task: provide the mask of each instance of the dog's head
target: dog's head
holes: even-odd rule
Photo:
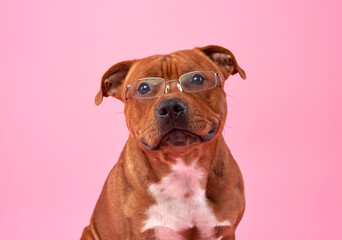
[[[205,47],[179,51],[166,55],[156,55],[142,59],[120,62],[111,67],[102,77],[101,88],[95,98],[95,102],[98,106],[104,97],[112,96],[124,102],[125,106],[126,123],[132,136],[136,141],[139,147],[146,151],[155,150],[186,147],[211,141],[222,133],[227,113],[226,96],[223,88],[225,80],[232,74],[239,73],[242,78],[246,78],[244,70],[240,68],[233,54],[228,50],[219,46],[211,45]]]

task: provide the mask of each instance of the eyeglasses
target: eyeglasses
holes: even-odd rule
[[[178,82],[177,87],[179,91],[188,93],[199,92],[209,90],[215,88],[217,85],[217,81],[218,77],[221,81],[219,74],[213,71],[205,70],[201,71],[197,71],[189,72],[184,74],[177,80],[172,80],[166,81],[165,79],[157,77],[150,77],[146,78],[138,79],[132,82],[126,87],[129,89],[130,93],[133,98],[142,99],[156,98],[168,92],[170,88],[166,83],[173,82]]]

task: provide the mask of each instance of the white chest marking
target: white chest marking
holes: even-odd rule
[[[191,228],[195,226],[200,232],[203,238],[214,239],[214,226],[230,226],[230,221],[218,222],[211,209],[207,204],[204,189],[201,188],[200,183],[204,172],[197,166],[197,161],[194,161],[192,165],[188,166],[180,159],[177,159],[177,163],[172,166],[170,174],[165,177],[157,184],[151,184],[149,188],[150,193],[156,199],[156,204],[151,206],[147,211],[147,220],[145,221],[145,225],[142,231],[149,229],[154,229],[158,238],[163,239],[162,236],[170,236],[166,239],[181,239],[177,232]]]

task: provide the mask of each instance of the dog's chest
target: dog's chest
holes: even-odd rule
[[[228,226],[230,225],[228,221],[218,222],[213,213],[211,208],[208,206],[205,195],[205,191],[201,188],[200,183],[203,176],[203,170],[197,166],[196,161],[190,166],[185,165],[181,159],[177,159],[177,163],[171,167],[171,172],[158,183],[150,185],[149,190],[151,194],[155,199],[156,203],[147,210],[147,219],[143,231],[149,229],[154,229],[158,239],[164,239],[167,235],[168,239],[182,239],[178,233],[184,230],[196,227],[204,239],[214,239],[214,227],[224,225]]]

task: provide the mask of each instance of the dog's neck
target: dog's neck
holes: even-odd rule
[[[170,173],[172,167],[177,164],[183,164],[186,166],[190,166],[194,164],[200,168],[201,168],[204,174],[203,178],[205,182],[212,167],[213,160],[220,156],[216,156],[218,146],[221,147],[223,143],[225,145],[223,137],[221,136],[211,141],[210,144],[203,143],[195,146],[187,146],[186,148],[153,150],[144,150],[138,147],[132,136],[129,136],[126,146],[125,153],[126,151],[126,158],[135,169],[141,173],[141,177],[145,177],[153,182],[158,181]],[[138,151],[138,156],[129,156],[129,151],[134,148]]]

